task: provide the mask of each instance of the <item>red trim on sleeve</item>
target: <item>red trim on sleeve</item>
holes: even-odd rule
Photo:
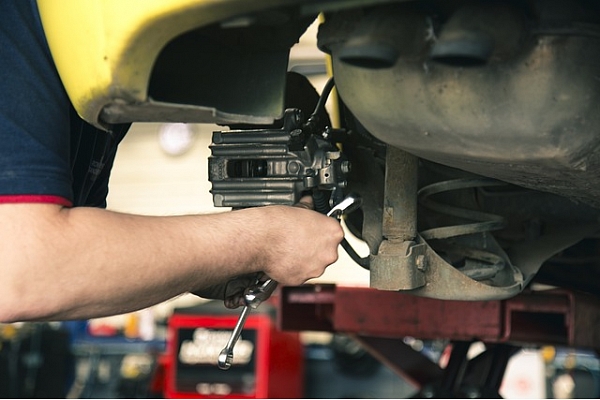
[[[56,204],[68,207],[72,207],[72,202],[60,196],[50,195],[0,195],[0,204],[5,203],[43,203]]]

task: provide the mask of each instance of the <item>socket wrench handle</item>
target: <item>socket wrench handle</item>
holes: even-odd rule
[[[339,203],[332,208],[326,215],[333,218],[340,219],[342,215],[350,213],[354,211],[359,208],[362,204],[362,199],[359,194],[354,193],[350,193]]]

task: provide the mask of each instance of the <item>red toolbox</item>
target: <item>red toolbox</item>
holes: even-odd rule
[[[275,325],[275,308],[268,303],[262,304],[258,310],[253,310],[247,318],[244,329],[235,347],[233,364],[229,370],[218,369],[217,362],[219,354],[226,344],[236,323],[241,309],[235,310],[228,310],[221,304],[208,303],[201,306],[188,309],[176,309],[168,322],[167,345],[167,352],[163,358],[164,368],[164,397],[169,398],[303,398],[304,362],[303,347],[297,333],[279,331]]]

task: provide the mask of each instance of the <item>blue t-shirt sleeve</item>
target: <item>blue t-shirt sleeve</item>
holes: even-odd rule
[[[44,36],[35,1],[13,0],[15,1],[0,1],[0,196],[13,195],[37,195],[58,196],[73,202],[72,179],[70,161],[70,103],[56,70]]]
[[[35,0],[1,0],[0,5],[0,202],[26,202],[37,201],[58,203],[64,205],[105,207],[110,174],[118,144],[129,128],[129,124],[114,125],[109,132],[98,129],[84,121],[77,115],[69,100],[55,67],[45,38]]]

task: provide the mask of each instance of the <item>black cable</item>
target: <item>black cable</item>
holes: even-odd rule
[[[334,79],[332,76],[325,85],[315,109],[308,119],[306,125],[307,126],[313,127],[317,125],[319,114],[325,111],[325,106],[329,96],[335,85]],[[361,257],[348,242],[344,237],[341,243],[342,248],[345,250],[352,260],[362,267],[368,270],[370,269],[370,257]],[[329,210],[329,206],[328,201],[325,195],[322,191],[316,190],[313,193],[313,198],[315,210],[324,214],[326,214]]]
[[[311,132],[315,130],[319,124],[319,115],[325,111],[325,106],[329,96],[332,90],[335,85],[333,77],[329,79],[325,85],[313,112],[309,117],[305,123],[304,128]]]
[[[332,76],[326,83],[323,89],[320,97],[314,110],[309,119],[316,116],[323,111],[324,111],[327,100],[332,90],[335,85],[334,79]]]
[[[348,242],[345,237],[341,243],[342,248],[344,249],[353,261],[366,270],[370,270],[370,257],[361,257]]]

